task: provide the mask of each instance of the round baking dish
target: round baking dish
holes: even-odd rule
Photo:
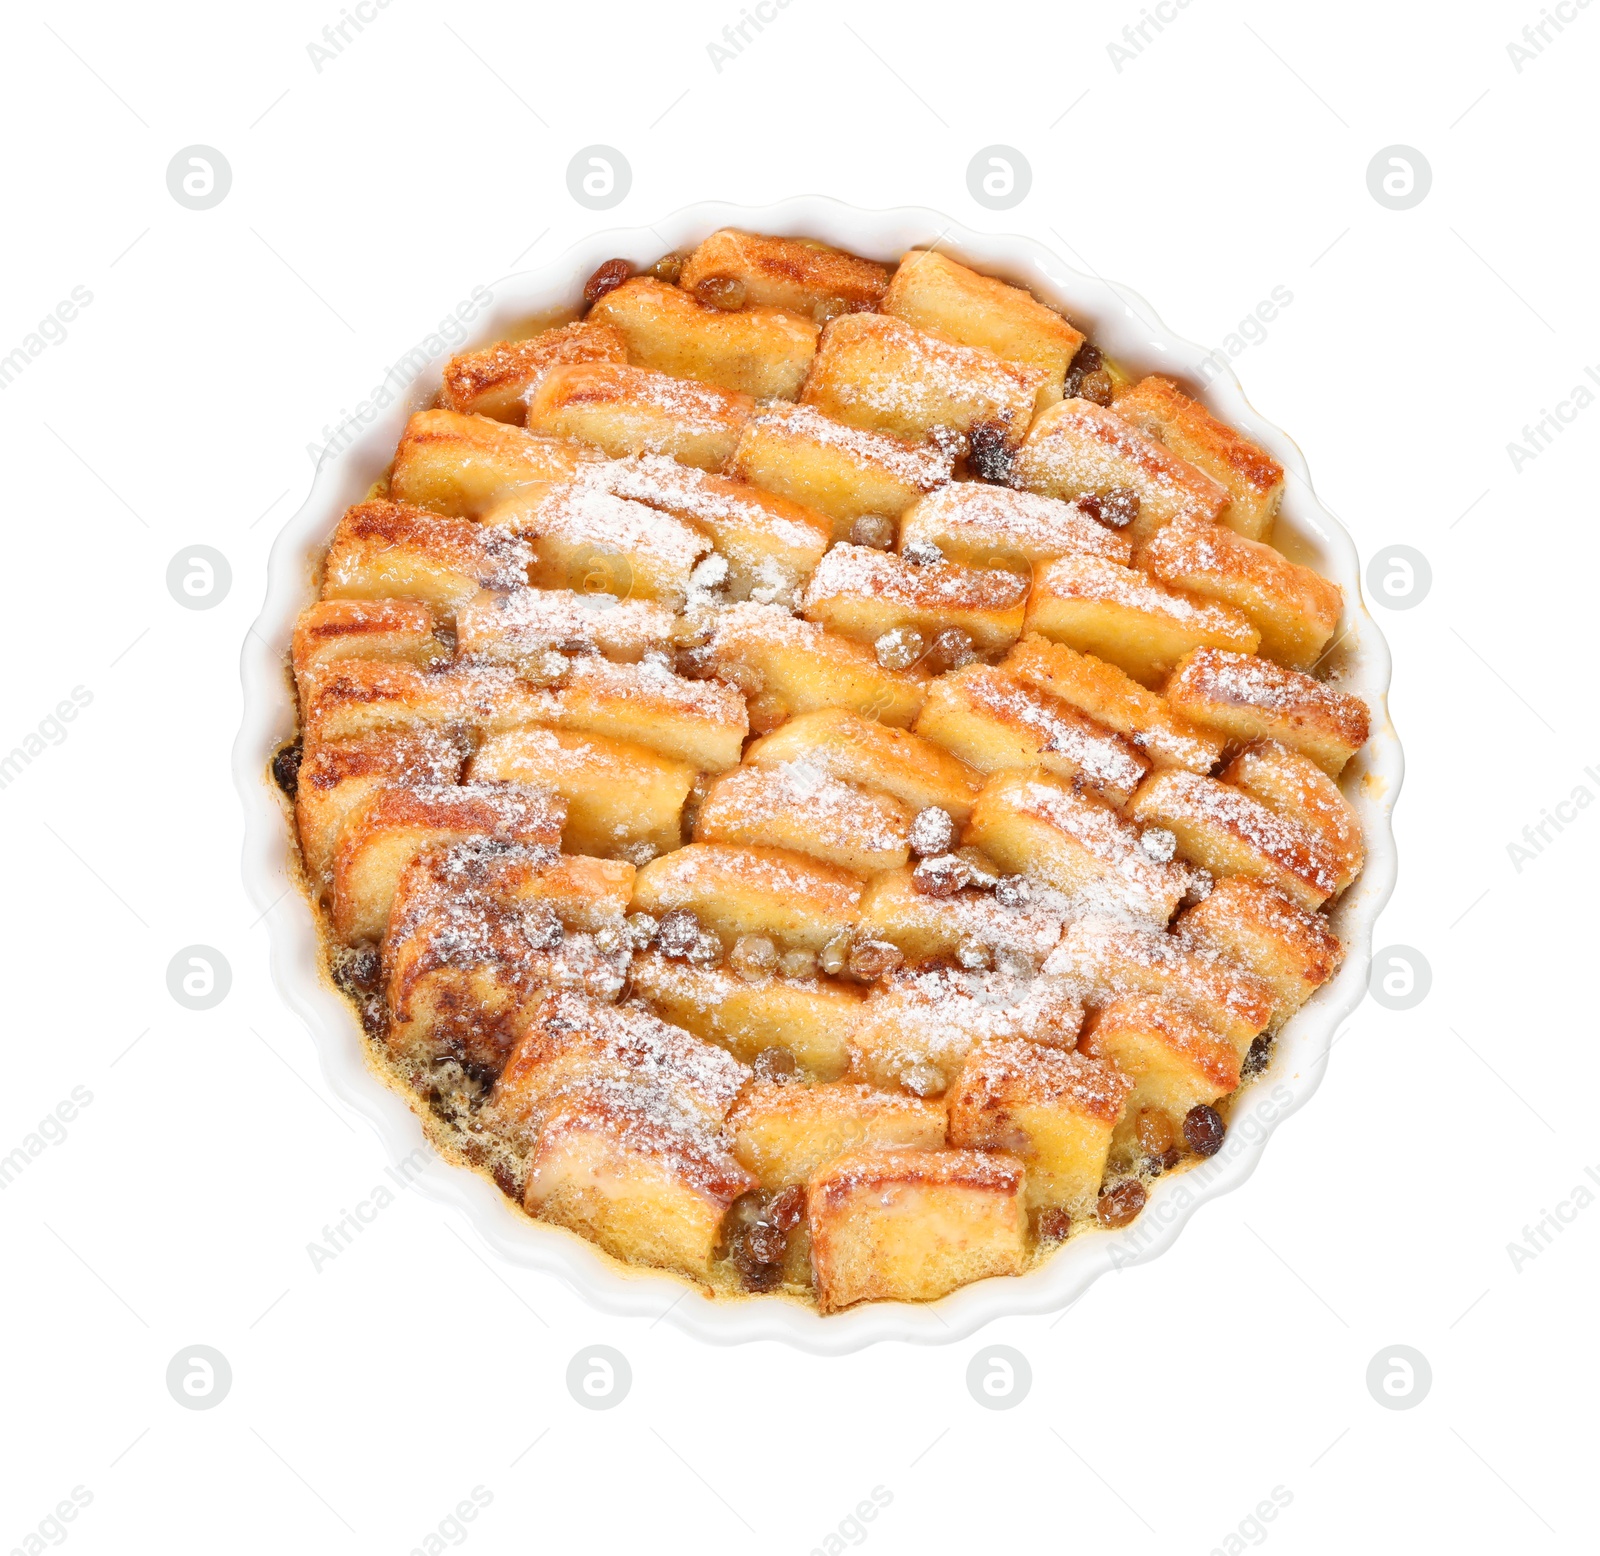
[[[316,927],[297,890],[282,803],[267,774],[272,752],[295,731],[296,708],[284,665],[296,616],[313,595],[314,561],[342,512],[386,469],[408,415],[432,401],[450,345],[428,359],[388,405],[322,459],[306,502],[279,533],[270,556],[265,604],[241,651],[245,711],[232,762],[245,814],[245,886],[265,917],[275,984],[311,1030],[328,1087],[375,1127],[392,1162],[409,1162],[416,1186],[459,1211],[501,1258],[558,1275],[604,1311],[669,1320],[709,1342],[781,1340],[818,1353],[841,1354],[881,1341],[941,1343],[964,1338],[994,1318],[1063,1309],[1104,1272],[1154,1258],[1169,1247],[1197,1206],[1238,1186],[1253,1171],[1274,1128],[1310,1098],[1320,1081],[1335,1031],[1365,993],[1373,926],[1394,885],[1397,859],[1390,818],[1402,777],[1402,756],[1385,704],[1391,664],[1386,644],[1361,599],[1359,558],[1349,535],[1314,494],[1303,456],[1292,440],[1253,411],[1231,371],[1203,348],[1171,334],[1142,299],[1120,286],[1077,272],[1030,238],[976,233],[929,209],[860,210],[823,197],[803,197],[765,208],[699,203],[646,227],[597,232],[548,265],[498,282],[473,325],[471,345],[499,339],[516,322],[570,305],[586,276],[612,256],[647,266],[666,250],[687,249],[720,226],[815,238],[881,261],[935,242],[956,259],[1027,287],[1065,310],[1108,353],[1139,374],[1159,372],[1181,380],[1217,414],[1268,450],[1289,473],[1275,540],[1288,554],[1340,583],[1346,595],[1346,623],[1333,655],[1342,688],[1363,698],[1373,711],[1371,739],[1346,770],[1342,785],[1359,811],[1367,842],[1367,866],[1332,914],[1348,953],[1340,971],[1283,1029],[1268,1069],[1240,1095],[1222,1151],[1188,1170],[1156,1180],[1143,1213],[1125,1229],[1076,1236],[1031,1274],[974,1283],[932,1304],[873,1303],[825,1317],[783,1298],[712,1299],[673,1275],[625,1267],[574,1234],[522,1218],[491,1183],[433,1152],[412,1109],[368,1067],[352,1007],[323,979]]]

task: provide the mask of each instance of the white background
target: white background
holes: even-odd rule
[[[1595,408],[1517,473],[1506,446],[1597,366],[1592,101],[1600,12],[1584,10],[1519,74],[1506,52],[1538,5],[1277,7],[1196,0],[1118,73],[1106,49],[1138,4],[931,9],[795,0],[720,73],[706,51],[740,5],[477,7],[440,14],[397,0],[317,72],[306,52],[339,7],[48,7],[8,21],[1,355],[78,285],[94,300],[0,397],[11,623],[0,748],[18,743],[79,685],[93,702],[0,796],[7,865],[6,1083],[0,1090],[0,1155],[81,1085],[94,1100],[4,1191],[0,1550],[24,1543],[76,1485],[93,1501],[45,1537],[84,1551],[412,1551],[478,1486],[493,1498],[463,1533],[474,1551],[818,1549],[876,1486],[893,1500],[842,1538],[882,1552],[1005,1546],[1199,1553],[1233,1547],[1574,1551],[1588,1532],[1600,1208],[1584,1209],[1519,1271],[1507,1248],[1597,1167],[1591,890],[1600,816],[1589,809],[1518,872],[1506,847],[1600,765],[1592,692]],[[1357,1010],[1315,1100],[1279,1130],[1252,1182],[1196,1217],[1170,1256],[1102,1281],[1064,1317],[1009,1321],[966,1343],[820,1359],[775,1346],[710,1349],[664,1323],[606,1318],[551,1279],[494,1264],[457,1215],[410,1191],[319,1273],[305,1246],[384,1179],[376,1135],[326,1092],[309,1039],[266,977],[266,932],[239,884],[240,813],[229,775],[240,642],[260,603],[269,542],[310,484],[308,446],[475,285],[554,257],[579,236],[713,197],[759,203],[810,191],[869,206],[925,203],[983,230],[1022,230],[1141,292],[1180,334],[1215,344],[1279,285],[1294,301],[1235,365],[1254,403],[1295,437],[1364,556],[1402,542],[1428,557],[1434,586],[1414,610],[1376,610],[1397,659],[1391,708],[1407,752],[1400,885],[1377,936],[1424,952],[1435,982],[1415,1011]],[[222,949],[235,975],[229,998],[206,1014],[179,1008],[164,981],[172,953],[196,941]],[[575,1351],[603,1341],[630,1358],[634,1388],[612,1412],[580,1411],[562,1381]],[[596,141],[626,153],[633,190],[612,213],[585,211],[566,192],[570,157]],[[200,1342],[230,1359],[233,1389],[216,1410],[180,1410],[163,1381],[170,1357]],[[968,160],[994,142],[1021,149],[1035,181],[1014,211],[986,212],[967,193]],[[199,542],[229,559],[233,587],[218,609],[181,610],[164,585],[169,558]],[[192,142],[223,151],[234,186],[212,211],[184,210],[166,191],[167,162]],[[963,1379],[984,1341],[1021,1350],[1035,1382],[1016,1409],[980,1410]],[[1369,1359],[1400,1342],[1429,1358],[1432,1393],[1414,1410],[1382,1410],[1364,1383]],[[1427,199],[1395,213],[1368,194],[1367,163],[1394,142],[1420,148],[1434,171]],[[1272,1523],[1239,1527],[1277,1486],[1293,1498]]]

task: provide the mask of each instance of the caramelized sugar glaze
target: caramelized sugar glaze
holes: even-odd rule
[[[373,1057],[446,1154],[487,1174],[528,1214],[720,1293],[781,1293],[831,1312],[863,1300],[931,1300],[970,1280],[1022,1272],[1065,1240],[1137,1218],[1151,1180],[1218,1151],[1240,1086],[1267,1063],[1276,1032],[1340,965],[1327,910],[1362,870],[1363,839],[1338,778],[1368,735],[1368,710],[1325,667],[1345,607],[1339,587],[1272,547],[1283,470],[1168,378],[1133,378],[1055,307],[929,250],[884,266],[813,242],[724,230],[640,273],[618,260],[573,283],[579,317],[457,356],[433,406],[410,418],[388,476],[338,522],[292,643],[301,735],[276,758],[331,975],[357,1006]]]

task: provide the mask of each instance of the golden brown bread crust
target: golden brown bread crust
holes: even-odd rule
[[[1234,1045],[1220,1037],[1176,1001],[1153,995],[1132,995],[1116,998],[1088,1018],[1079,1050],[1097,1058],[1114,1054],[1120,1034],[1133,1031],[1146,1038],[1153,1038],[1213,1087],[1217,1096],[1233,1091],[1240,1082],[1240,1057]]]
[[[706,279],[738,279],[745,284],[747,302],[810,316],[819,304],[838,303],[853,309],[874,309],[880,304],[889,283],[890,268],[810,240],[774,237],[728,228],[709,235],[690,255],[679,278],[681,286],[692,293]]]
[[[291,653],[291,663],[297,682],[341,658],[390,659],[423,665],[448,656],[447,647],[434,636],[433,614],[425,602],[411,599],[340,599],[320,600],[304,610],[296,622]]]
[[[1270,532],[1284,485],[1284,471],[1277,461],[1240,433],[1212,415],[1204,405],[1188,396],[1172,380],[1153,374],[1115,396],[1112,408],[1117,414],[1206,471],[1229,491],[1230,500],[1218,516],[1219,521],[1252,539],[1264,539]]]
[[[455,355],[444,368],[440,400],[441,407],[464,414],[478,414],[520,425],[525,414],[525,394],[545,369],[558,363],[594,361],[627,362],[627,347],[620,330],[594,318],[549,329],[527,339],[498,341],[489,347]]]
[[[1175,666],[1162,692],[1180,714],[1238,739],[1273,738],[1310,756],[1335,777],[1370,735],[1370,712],[1363,701],[1311,677],[1252,655],[1203,646],[1194,650]]]

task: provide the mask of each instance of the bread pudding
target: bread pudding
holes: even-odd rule
[[[571,309],[449,361],[433,405],[409,418],[387,473],[334,526],[291,648],[300,732],[275,758],[330,979],[354,1003],[371,1063],[408,1099],[440,1152],[491,1179],[520,1213],[719,1296],[798,1300],[828,1314],[867,1301],[932,1301],[973,1280],[1024,1274],[1066,1242],[1132,1223],[1153,1181],[1212,1157],[1283,1026],[1341,964],[1330,911],[1363,869],[1362,831],[1340,779],[1369,736],[1369,712],[1329,667],[1346,607],[1339,587],[1272,545],[1284,470],[1171,377],[1135,375],[1054,305],[930,248],[882,264],[805,239],[723,230],[643,271],[619,259],[574,282]]]

